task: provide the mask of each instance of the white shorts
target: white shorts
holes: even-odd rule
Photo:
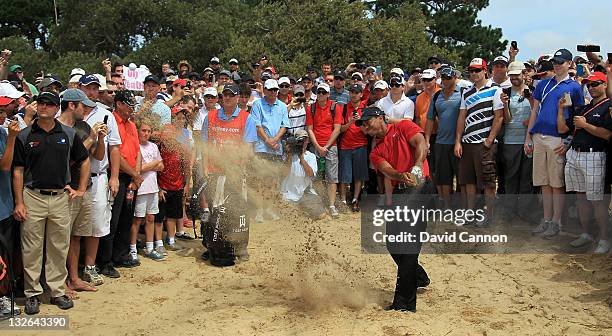
[[[606,152],[579,152],[569,148],[566,155],[567,159],[567,163],[565,167],[565,175],[566,191],[572,191],[586,193],[586,199],[590,201],[599,201],[603,200],[605,174]]]
[[[108,187],[108,179],[106,174],[102,174],[95,177],[91,177],[92,183],[91,190],[90,190],[92,201],[91,221],[92,223],[92,237],[102,237],[108,235],[110,232],[110,223],[112,212],[111,213],[113,199],[109,199],[110,195]]]
[[[138,218],[143,218],[147,215],[154,215],[159,213],[159,209],[158,205],[159,201],[159,197],[157,192],[152,193],[137,195],[135,202],[134,212],[134,216]]]

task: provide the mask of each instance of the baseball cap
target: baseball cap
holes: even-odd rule
[[[232,94],[236,95],[240,93],[240,91],[239,87],[234,84],[230,83],[224,85],[222,93],[229,90]]]
[[[210,95],[216,97],[218,96],[217,90],[213,87],[208,87],[204,90],[203,95],[204,96]]]
[[[196,80],[198,81],[202,79],[202,77],[199,73],[195,72],[190,72],[187,77],[192,80]]]
[[[39,102],[43,101],[52,103],[54,105],[60,106],[60,97],[56,93],[50,92],[43,92],[38,95],[36,101]]]
[[[229,64],[237,64],[239,63],[237,59],[233,58],[229,60]]]
[[[380,89],[385,90],[389,87],[386,81],[382,80],[377,80],[374,85],[374,89]]]
[[[403,77],[399,77],[396,76],[392,77],[391,76],[389,83],[390,85],[397,84],[404,85],[405,83],[405,81]]]
[[[402,77],[404,76],[404,71],[400,68],[394,68],[390,70],[390,74],[396,74]]]
[[[80,83],[80,79],[82,78],[82,75],[77,74],[75,75],[70,77],[69,83]]]
[[[523,62],[523,64],[525,67],[526,68],[534,69],[535,71],[535,68],[533,64],[529,62]]]
[[[299,129],[294,132],[294,136],[296,140],[302,140],[308,138],[308,134],[305,130],[301,129]]]
[[[218,57],[212,57],[210,61],[211,64],[220,63],[220,61]]]
[[[231,78],[231,73],[227,70],[221,70],[219,73],[219,78],[221,75],[225,75]]]
[[[431,63],[433,61],[437,61],[438,63],[442,63],[441,62],[440,58],[436,55],[434,55],[430,56],[427,60],[427,63]]]
[[[98,78],[100,85],[99,91],[100,90],[104,91],[108,89],[106,83],[106,78],[103,76],[99,74],[93,74]]]
[[[137,105],[137,103],[134,95],[131,91],[127,90],[117,90],[115,96],[114,101],[116,102],[120,101],[131,107],[133,107]]]
[[[587,57],[586,53],[581,53],[583,54],[576,55],[573,59],[574,62],[578,62],[580,60],[588,61],[588,57]]]
[[[456,77],[457,75],[456,70],[451,67],[450,66],[445,68],[440,71],[441,76],[445,76]]]
[[[45,78],[38,84],[38,88],[40,89],[45,88],[53,84],[55,84],[59,85],[60,89],[63,88],[63,84],[58,80],[53,78]]]
[[[167,76],[166,77],[166,83],[170,82],[174,83],[173,82],[179,79],[178,78],[176,75],[169,75]]]
[[[68,89],[63,92],[61,100],[63,101],[76,102],[80,102],[89,107],[92,108],[96,107],[96,103],[89,99],[83,91],[79,89],[71,88],[72,89]]]
[[[264,85],[264,89],[270,90],[271,89],[279,89],[279,83],[274,79],[269,79],[265,81]]]
[[[480,58],[476,58],[472,59],[468,67],[469,68],[475,68],[486,69],[487,67],[486,61],[484,59]]]
[[[560,49],[556,51],[553,56],[553,60],[556,61],[563,62],[572,61],[572,54],[569,50],[565,49]]]
[[[301,85],[295,85],[293,88],[293,92],[294,94],[301,93],[305,94],[305,88]]]
[[[175,85],[181,85],[179,86],[183,87],[187,86],[187,80],[185,79],[177,79],[175,80],[174,80],[172,85],[174,86]]]
[[[209,72],[214,73],[213,69],[209,67],[208,67],[204,69],[203,72],[204,73],[205,73]]]
[[[432,79],[437,77],[437,74],[435,70],[431,69],[424,69],[421,74],[421,78],[426,79]],[[450,67],[445,67],[444,70],[449,68]]]
[[[341,70],[338,70],[333,73],[334,79],[337,77],[339,77],[343,79],[343,81],[346,77],[346,73],[345,72]]]
[[[81,68],[75,68],[71,70],[69,77],[71,78],[76,75],[81,75],[81,76],[86,74],[85,70],[84,70]]]
[[[88,75],[84,75],[80,78],[79,83],[84,86],[86,86],[90,84],[96,84],[99,86],[101,86],[100,82],[97,76],[96,76],[92,74]]]
[[[508,65],[508,58],[502,55],[500,55],[495,58],[491,64],[500,63],[504,63],[507,67]]]
[[[143,82],[143,84],[145,84],[150,81],[157,83],[155,84],[160,84],[160,82],[157,76],[153,75],[150,75],[146,76]]]
[[[358,80],[363,80],[363,75],[359,72],[355,72],[351,75],[351,79],[356,78],[354,77],[358,77],[360,79]]]
[[[267,79],[271,79],[273,77],[271,72],[267,71],[265,71],[261,73],[260,78],[262,81],[266,81]]]
[[[272,74],[276,74],[276,69],[274,67],[270,66],[270,67],[265,68],[265,71],[268,71],[272,73]]]
[[[349,87],[349,92],[355,92],[359,93],[363,92],[363,89],[362,85],[358,84],[354,84]]]
[[[19,70],[22,70],[22,66],[17,64],[13,65],[9,67],[9,71],[12,73],[14,73]]]
[[[278,85],[285,84],[289,84],[291,83],[289,78],[287,77],[281,77],[278,81]]]
[[[15,99],[19,98],[25,94],[25,92],[19,91],[9,82],[7,81],[4,81],[0,82],[0,106],[4,106],[10,103]]]
[[[366,68],[366,72],[376,72],[376,67],[372,66],[370,66]]]
[[[355,125],[358,126],[362,126],[363,123],[368,120],[379,116],[383,116],[386,114],[381,109],[375,106],[370,106],[372,107],[363,108],[361,117],[355,121]]]
[[[587,78],[582,80],[582,84],[588,83],[589,82],[600,81],[604,83],[607,83],[607,75],[602,72],[594,72]]]
[[[522,71],[526,68],[523,62],[518,61],[514,61],[508,65],[508,69],[507,74],[510,75],[518,75],[522,74]]]
[[[316,90],[319,91],[317,90],[321,89],[329,93],[330,91],[330,86],[326,83],[322,83],[318,85]]]
[[[416,68],[415,68],[409,73],[412,75],[416,73],[422,73],[422,69],[418,67]]]

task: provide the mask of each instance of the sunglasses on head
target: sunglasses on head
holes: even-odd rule
[[[282,88],[290,88],[291,86],[287,84],[283,84],[278,87]]]
[[[483,69],[481,68],[471,68],[467,71],[470,73],[479,73],[483,71]]]
[[[327,93],[327,91],[323,90],[320,90],[316,91],[316,94],[319,95],[326,95]]]
[[[596,82],[589,82],[586,84],[587,88],[594,88],[599,86],[604,83],[598,81],[594,81]]]

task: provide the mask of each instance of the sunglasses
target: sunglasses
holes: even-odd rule
[[[266,89],[269,91],[276,92],[280,90],[277,88],[272,88],[270,89]]]
[[[590,82],[586,84],[587,88],[594,88],[599,86],[604,83],[597,81],[593,82]]]
[[[285,84],[278,86],[281,88],[289,88],[292,86]]]
[[[115,94],[116,91],[114,90],[106,90],[106,93],[110,95]]]
[[[319,95],[324,95],[328,94],[328,92],[323,90],[320,90],[316,91],[316,94]]]
[[[205,95],[204,98],[207,99],[212,99],[217,98],[215,96],[211,95]]]
[[[565,61],[554,60],[553,58],[552,63],[556,65],[561,65],[565,63]]]
[[[479,73],[483,71],[483,69],[481,68],[472,68],[467,71],[470,73]]]
[[[434,80],[434,78],[428,78],[430,79],[425,78],[421,78],[423,82],[430,82]]]
[[[304,94],[302,93],[297,93],[293,95],[296,97],[304,97]]]
[[[330,83],[334,81],[331,79],[326,79],[328,80],[324,80],[328,83]]]
[[[402,85],[398,83],[394,83],[389,85],[391,86],[389,87],[394,88],[400,88]]]
[[[352,77],[352,80],[357,80],[357,81],[361,80],[361,78],[356,76],[357,77]]]

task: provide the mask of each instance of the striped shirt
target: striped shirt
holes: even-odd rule
[[[503,109],[503,103],[501,99],[502,90],[497,84],[493,84],[489,82],[479,90],[474,86],[464,91],[461,101],[460,108],[467,110],[462,141],[464,143],[482,143],[489,135],[493,123],[495,110]]]

